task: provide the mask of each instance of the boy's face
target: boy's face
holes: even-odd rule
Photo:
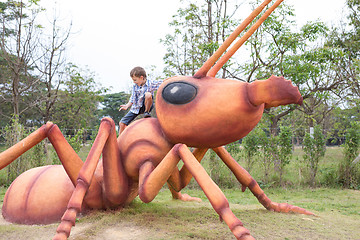
[[[145,84],[145,78],[142,76],[139,77],[135,76],[130,77],[132,78],[133,82],[139,86],[141,86]]]

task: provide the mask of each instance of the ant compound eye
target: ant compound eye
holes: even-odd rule
[[[169,103],[178,105],[185,104],[190,102],[194,99],[197,94],[197,88],[193,85],[189,83],[185,82],[173,82],[164,87],[162,94],[163,99]]]

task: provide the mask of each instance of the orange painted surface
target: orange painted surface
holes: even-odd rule
[[[2,211],[4,217],[7,221],[24,224],[46,224],[51,223],[60,219],[66,209],[67,204],[74,189],[75,188],[61,165],[53,166],[46,166],[32,169],[21,174],[11,185],[5,194]]]

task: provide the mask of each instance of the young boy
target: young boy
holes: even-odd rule
[[[119,133],[121,134],[124,129],[140,114],[144,113],[144,118],[151,117],[150,113],[153,107],[153,95],[154,91],[158,89],[162,82],[163,81],[154,81],[148,80],[145,70],[141,67],[136,67],[131,70],[130,75],[134,83],[132,90],[131,96],[128,103],[125,105],[121,105],[119,111],[126,110],[131,107],[129,112],[120,120],[119,125],[120,128]]]

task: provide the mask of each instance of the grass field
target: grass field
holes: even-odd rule
[[[250,231],[256,239],[303,240],[307,239],[360,240],[360,191],[321,187],[313,189],[306,188],[306,172],[302,157],[302,148],[296,148],[291,163],[287,165],[284,177],[285,187],[270,187],[272,183],[266,185],[265,193],[275,202],[285,202],[302,207],[316,214],[318,216],[308,216],[296,214],[283,214],[266,211],[248,189],[244,194],[238,189],[239,185],[232,189],[225,189],[221,187],[229,201],[231,209]],[[196,182],[192,181],[188,188],[183,191],[191,195],[203,199],[202,203],[189,203],[171,200],[171,193],[166,189],[162,190],[152,203],[146,204],[142,203],[138,198],[128,207],[115,211],[95,211],[80,217],[70,236],[71,240],[100,239],[110,240],[115,239],[154,239],[235,239],[226,225],[222,223],[203,193],[198,187]],[[36,239],[51,239],[55,232],[58,224],[52,224],[44,226],[27,226],[7,223],[4,219],[0,219],[0,239],[24,239],[29,240]],[[342,148],[338,147],[328,147],[325,156],[320,162],[317,178],[318,186],[323,186],[334,178],[339,163],[343,157]],[[263,171],[260,164],[256,163],[251,173],[260,184],[263,179]],[[219,173],[232,177],[231,173],[224,164],[219,164],[222,169]],[[86,146],[78,153],[81,158],[85,159],[90,147]],[[209,159],[205,158],[201,164],[210,172]],[[0,186],[0,196],[1,202],[6,189]],[[6,168],[0,171],[0,178],[6,178]],[[242,166],[246,165],[239,157],[234,156]]]
[[[235,214],[245,225],[256,239],[289,240],[313,239],[340,240],[360,240],[360,191],[350,190],[341,190],[321,188],[315,189],[293,189],[289,190],[278,188],[266,190],[267,195],[275,202],[285,202],[306,208],[318,216],[310,216],[295,214],[276,213],[265,210],[248,190],[244,193],[237,189],[223,190],[230,203],[231,208]],[[164,188],[152,203],[146,204],[137,199],[129,206],[123,209],[115,211],[94,211],[80,218],[73,229],[69,239],[76,240],[88,240],[102,239],[106,240],[119,239],[154,239],[235,239],[226,225],[219,221],[219,217],[212,208],[201,190],[186,190],[188,194],[199,197],[204,201],[200,203],[190,202],[183,202],[171,200],[170,192]],[[1,239],[24,239],[28,240],[37,239],[51,239],[56,230],[58,223],[44,226],[26,226],[7,223],[1,219],[0,224],[0,233]],[[4,195],[4,189],[1,189],[1,194]]]

